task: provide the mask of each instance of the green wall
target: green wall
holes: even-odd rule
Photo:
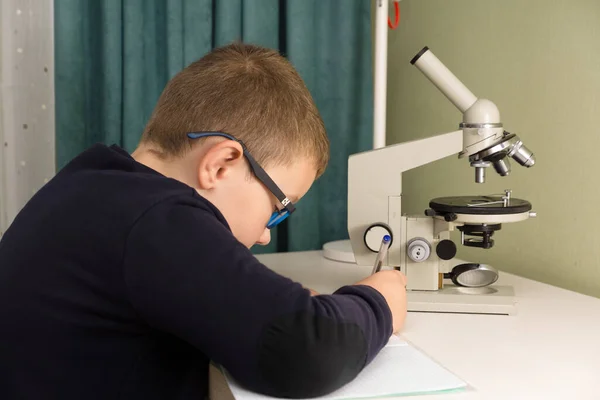
[[[403,212],[421,214],[431,199],[438,196],[499,193],[506,188],[513,189],[513,196],[529,200],[538,214],[537,218],[514,224],[507,224],[495,235],[496,245],[490,250],[459,248],[459,257],[473,261],[489,263],[502,270],[583,293],[600,297],[600,234],[595,230],[600,224],[600,15],[600,0],[401,0],[401,26],[389,32],[387,142],[392,144],[457,130],[462,115],[409,61],[423,46],[427,46],[476,96],[492,100],[499,108],[505,129],[519,135],[536,156],[537,164],[529,170],[512,161],[512,174],[502,178],[489,168],[485,184],[474,183],[474,171],[465,160],[453,156],[405,173],[403,187]],[[456,232],[452,239],[460,240]]]

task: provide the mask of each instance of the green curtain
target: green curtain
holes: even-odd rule
[[[310,90],[323,117],[332,146],[331,161],[326,172],[299,203],[296,213],[274,231],[270,246],[252,248],[255,253],[319,249],[327,241],[347,238],[347,159],[350,154],[368,149],[372,139],[372,91],[370,1],[360,0],[55,0],[55,50],[56,138],[57,166],[61,168],[80,152],[95,143],[119,144],[128,151],[135,149],[143,129],[166,82],[177,72],[215,47],[237,40],[278,49],[294,64]]]

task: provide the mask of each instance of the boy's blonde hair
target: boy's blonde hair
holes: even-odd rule
[[[290,63],[276,51],[248,44],[235,43],[214,50],[184,69],[168,82],[143,133],[141,142],[152,145],[163,157],[178,157],[184,155],[197,140],[190,139],[185,135],[189,132],[218,131],[230,134],[243,142],[257,161],[264,167],[290,164],[302,157],[306,157],[313,161],[319,177],[324,171],[329,159],[329,143],[323,122],[308,90],[300,76]]]

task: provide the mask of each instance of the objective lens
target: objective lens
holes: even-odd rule
[[[517,161],[521,165],[527,167],[532,167],[535,163],[535,158],[532,152],[524,145],[522,141],[520,141],[515,144],[513,149],[510,154],[513,159]]]
[[[502,176],[506,176],[509,175],[511,169],[509,159],[507,158],[503,158],[493,162],[493,165],[495,170],[498,174]]]
[[[475,170],[475,179],[476,183],[484,183],[485,181],[485,168],[481,167],[476,167]]]

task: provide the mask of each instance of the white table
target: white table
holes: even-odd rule
[[[600,299],[583,295],[502,272],[497,284],[514,286],[517,298],[517,316],[422,313],[409,313],[401,336],[471,385],[473,389],[466,392],[427,397],[447,400],[464,399],[571,399],[575,400],[600,399]],[[334,262],[323,258],[320,251],[260,255],[258,258],[271,269],[321,293],[330,293],[343,285],[355,283],[369,274],[372,268]]]

